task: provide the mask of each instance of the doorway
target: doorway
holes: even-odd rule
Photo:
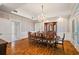
[[[21,31],[20,22],[15,22],[15,32],[16,40],[20,39],[20,33]]]

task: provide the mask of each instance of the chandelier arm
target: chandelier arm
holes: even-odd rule
[[[43,12],[44,7],[42,3],[42,14]]]

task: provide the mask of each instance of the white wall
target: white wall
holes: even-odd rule
[[[21,33],[20,37],[28,37],[28,32],[30,31],[34,31],[35,27],[35,24],[31,22],[22,22],[21,25]]]
[[[28,33],[29,31],[34,31],[35,30],[35,23],[31,20],[27,18],[24,18],[16,15],[10,15],[10,20],[16,23],[19,23],[20,24],[20,33],[17,33],[19,36],[17,40],[22,38],[27,38],[28,37]],[[15,26],[16,27],[16,25]],[[17,32],[17,30],[16,31]],[[19,34],[20,34],[20,35]]]
[[[12,25],[10,21],[3,19],[5,18],[0,18],[0,30],[1,36],[0,34],[0,39],[2,39],[6,41],[10,42],[11,40],[12,28],[11,27]]]
[[[62,19],[61,20],[57,19],[58,20],[57,23],[57,30],[58,36],[59,34],[62,38],[64,32],[65,34],[65,40],[71,40],[71,33],[69,31],[69,19],[66,17],[62,17]]]
[[[15,15],[15,14],[10,14],[5,12],[6,12],[0,11],[0,31],[2,35],[0,35],[0,38],[4,39],[4,40],[6,40],[6,41],[11,42],[13,39],[12,38],[14,37],[12,35],[18,36],[14,40],[18,40],[22,38],[27,38],[28,35],[27,35],[29,31],[34,31],[35,30],[35,23],[33,21],[27,18],[25,18],[21,16]],[[13,26],[16,28],[14,29],[14,33],[12,32],[13,30],[12,28]],[[19,25],[20,27],[18,27]],[[18,31],[20,31],[18,32]],[[18,28],[19,28],[19,29]],[[20,33],[19,33],[20,32]]]
[[[37,22],[39,23],[35,23],[35,31],[44,31],[44,23],[42,22]]]

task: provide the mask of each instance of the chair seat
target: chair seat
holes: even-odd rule
[[[43,42],[47,42],[47,40],[43,40]]]
[[[57,43],[62,43],[62,41],[58,41]]]
[[[55,40],[51,41],[48,41],[48,44],[55,44]]]

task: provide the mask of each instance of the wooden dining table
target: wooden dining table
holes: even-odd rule
[[[32,32],[34,33],[30,32],[28,36],[29,36],[29,39],[40,41],[43,43],[51,44],[51,42],[54,42],[55,46],[56,44],[55,43],[56,39],[56,35],[57,37],[56,32],[48,31],[50,32]],[[45,42],[44,43],[44,41],[45,41]]]

